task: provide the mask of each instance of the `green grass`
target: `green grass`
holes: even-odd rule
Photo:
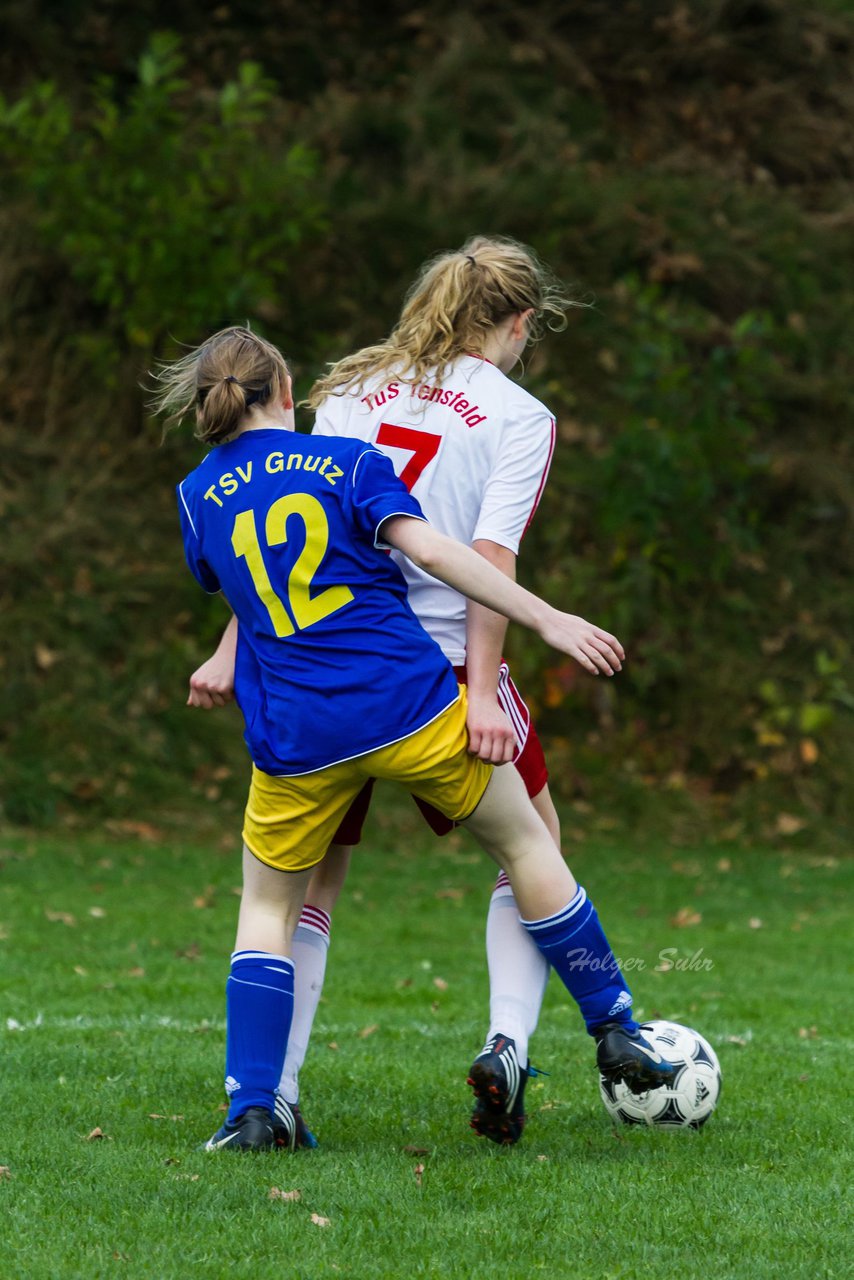
[[[502,1151],[471,1134],[465,1072],[485,1030],[486,986],[481,934],[492,877],[486,861],[465,837],[433,843],[395,800],[383,825],[372,827],[334,921],[327,986],[303,1079],[303,1107],[322,1144],[318,1151],[254,1157],[205,1156],[194,1148],[221,1122],[224,983],[236,914],[239,861],[232,834],[140,840],[17,833],[0,840],[0,1077],[2,1084],[0,1227],[3,1277],[389,1277],[571,1276],[586,1280],[662,1277],[842,1277],[850,1264],[844,1217],[850,1036],[841,946],[851,865],[816,852],[745,849],[717,844],[681,849],[642,846],[610,834],[587,838],[572,854],[574,871],[595,898],[618,955],[645,963],[630,976],[641,1012],[696,1024],[718,1049],[725,1081],[719,1111],[701,1132],[615,1131],[599,1101],[591,1048],[569,999],[553,979],[533,1048],[534,1062],[552,1073],[529,1085],[529,1125],[520,1146]],[[666,947],[687,966],[697,953],[713,967],[656,969]],[[299,1203],[269,1199],[272,1187],[302,1192]],[[682,928],[671,923],[683,909],[702,918]]]

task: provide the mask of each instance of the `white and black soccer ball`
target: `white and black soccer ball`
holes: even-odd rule
[[[643,1024],[643,1035],[677,1071],[668,1085],[638,1094],[633,1094],[623,1082],[614,1083],[600,1076],[600,1091],[605,1108],[613,1119],[623,1123],[668,1128],[699,1128],[706,1123],[717,1105],[721,1087],[721,1071],[716,1053],[707,1040],[696,1031],[677,1023],[659,1020]]]

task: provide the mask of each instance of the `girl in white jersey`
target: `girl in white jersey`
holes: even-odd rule
[[[314,433],[361,438],[384,450],[435,528],[471,546],[510,577],[515,577],[516,554],[543,492],[555,443],[555,421],[549,410],[508,376],[542,326],[563,327],[571,301],[529,248],[509,239],[478,237],[425,265],[409,292],[397,326],[386,341],[339,361],[313,388],[307,404],[316,410]],[[410,605],[467,685],[470,751],[494,765],[514,761],[533,804],[559,848],[559,822],[547,785],[548,775],[540,742],[502,656],[507,619],[477,605],[393,552],[408,582]],[[528,1075],[528,1039],[536,1027],[549,967],[521,924],[509,881],[502,872],[493,892],[487,922],[487,951],[490,981],[490,1021],[484,1047],[468,1075],[476,1096],[471,1126],[479,1133],[505,1145],[518,1141],[524,1124],[524,1089]],[[326,858],[314,874],[295,942],[297,981],[295,1013],[281,1085],[281,1118],[297,1130],[298,1142],[313,1144],[298,1111],[298,1075],[322,988],[332,911],[347,873],[352,846],[358,843],[371,792],[369,783],[342,824]],[[191,701],[210,706],[230,694],[232,636],[227,632],[216,656],[191,677]],[[417,802],[434,831],[442,835],[454,825],[427,805]]]

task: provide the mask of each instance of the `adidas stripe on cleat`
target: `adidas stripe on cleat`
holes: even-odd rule
[[[523,1069],[519,1064],[514,1040],[497,1034],[488,1043],[472,1064],[467,1081],[474,1091],[476,1100],[470,1123],[475,1132],[501,1145],[512,1145],[519,1141],[525,1124],[524,1093],[530,1070],[528,1063]]]
[[[616,1083],[623,1081],[632,1093],[638,1094],[661,1087],[673,1078],[674,1068],[642,1035],[642,1029],[629,1029],[617,1023],[607,1023],[595,1029],[594,1035],[597,1042],[597,1063],[603,1079]]]
[[[282,1096],[276,1094],[273,1124],[275,1144],[278,1148],[293,1151],[297,1149],[315,1149],[319,1145],[315,1136],[308,1128],[297,1104],[290,1104]]]
[[[262,1151],[274,1149],[273,1117],[267,1109],[259,1107],[250,1107],[233,1123],[226,1121],[218,1131],[204,1144],[202,1149],[210,1152],[224,1149],[242,1151]]]

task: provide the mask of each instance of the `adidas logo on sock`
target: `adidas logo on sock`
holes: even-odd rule
[[[631,1008],[632,1004],[632,997],[629,991],[623,990],[614,1004],[609,1010],[607,1015],[609,1018],[621,1012]]]

